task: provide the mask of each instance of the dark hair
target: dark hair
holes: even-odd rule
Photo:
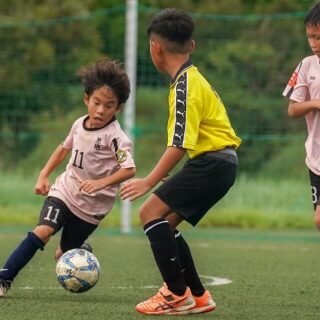
[[[163,38],[173,42],[177,43],[182,46],[188,43],[192,40],[192,34],[194,30],[194,24],[191,16],[187,13],[181,10],[173,8],[168,8],[155,15],[152,19],[147,30],[148,37],[153,33]]]
[[[130,92],[130,83],[128,77],[126,73],[121,67],[120,63],[116,61],[110,60],[107,58],[101,58],[94,63],[89,65],[85,66],[78,70],[77,75],[81,78],[81,83],[85,89],[85,93],[90,96],[95,90],[101,88],[99,87],[108,86],[118,98],[119,104],[122,104],[126,102],[129,96]]]
[[[311,25],[316,26],[320,25],[320,2],[319,2],[312,6],[304,20],[305,25]]]

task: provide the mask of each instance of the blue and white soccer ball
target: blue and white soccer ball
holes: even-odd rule
[[[93,254],[86,250],[82,249],[71,249],[63,254],[59,259],[56,265],[56,272],[57,278],[61,285],[67,290],[71,292],[77,293],[84,292],[92,288],[97,282],[99,278],[100,272],[100,265],[98,260]]]

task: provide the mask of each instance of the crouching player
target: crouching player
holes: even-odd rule
[[[118,188],[120,183],[134,176],[135,172],[135,165],[132,156],[132,144],[121,128],[115,116],[129,97],[130,91],[130,85],[128,77],[117,62],[102,58],[94,64],[86,66],[79,70],[78,74],[84,87],[84,102],[87,107],[87,114],[76,120],[64,142],[57,147],[40,173],[35,188],[35,193],[47,196],[40,214],[39,223],[26,237],[11,254],[0,271],[0,297],[4,296],[11,286],[13,281],[19,272],[32,258],[38,249],[43,250],[46,244],[55,233],[62,229],[60,244],[55,253],[55,259],[59,258],[63,253],[73,248],[88,247],[84,242],[94,231],[100,222],[112,209]],[[70,159],[65,171],[58,177],[53,185],[49,188],[49,176],[69,154]]]

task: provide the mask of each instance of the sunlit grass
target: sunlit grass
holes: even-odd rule
[[[264,320],[301,319],[306,320],[319,319],[318,268],[320,262],[319,249],[319,235],[316,231],[288,230],[246,230],[217,228],[199,229],[183,233],[191,248],[200,277],[206,289],[210,290],[218,307],[214,312],[201,315],[170,316],[170,319]],[[18,275],[13,283],[12,288],[5,297],[0,299],[1,319],[16,320],[70,319],[125,320],[155,319],[154,317],[140,314],[135,310],[135,305],[154,294],[163,281],[158,270],[148,241],[142,230],[131,235],[121,235],[99,227],[90,240],[101,266],[101,275],[97,284],[93,289],[85,293],[77,294],[68,292],[62,288],[56,279],[54,253],[59,241],[59,234],[53,237],[43,251],[37,252],[34,257]],[[25,231],[12,228],[0,227],[0,263],[4,261],[21,240],[25,238]],[[226,279],[232,282],[224,285],[214,285],[214,278]],[[169,315],[165,317],[160,319],[169,319]]]
[[[227,226],[271,228],[293,227],[300,228],[313,228],[313,210],[311,202],[310,188],[307,180],[301,180],[297,181],[293,180],[277,180],[258,178],[249,178],[244,175],[240,175],[235,184],[226,196],[213,208],[209,212],[200,223],[201,226],[210,226],[214,225]],[[18,174],[1,173],[0,194],[0,223],[8,225],[17,224],[28,225],[37,223],[39,214],[45,197],[34,195],[33,190],[37,176],[29,176],[23,177]],[[103,226],[107,226],[118,227],[121,222],[121,201],[117,200],[115,207],[102,223]],[[133,203],[131,220],[134,227],[139,227],[138,208],[143,199]]]

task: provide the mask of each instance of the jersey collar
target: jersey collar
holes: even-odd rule
[[[177,79],[180,74],[184,71],[191,66],[192,66],[192,62],[190,58],[189,60],[180,67],[175,76],[171,81],[170,84],[172,85]]]

